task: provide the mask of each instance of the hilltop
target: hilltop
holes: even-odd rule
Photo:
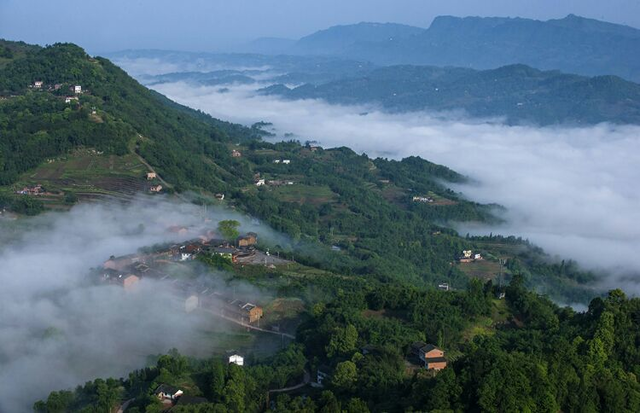
[[[632,81],[640,82],[640,58],[637,52],[640,48],[640,30],[630,27],[568,14],[565,18],[543,21],[521,18],[440,16],[435,18],[428,29],[402,26],[400,30],[391,31],[392,26],[374,23],[332,27],[301,39],[286,49],[280,48],[279,53],[317,55],[330,54],[369,61],[379,65],[396,65],[400,64],[446,66],[456,66],[483,70],[514,64],[524,64],[544,70],[558,70],[590,76],[603,75],[616,75]]]
[[[509,123],[531,123],[543,125],[558,124],[593,124],[604,122],[640,124],[640,85],[612,76],[587,77],[562,73],[557,71],[542,71],[523,65],[512,65],[496,69],[480,71],[461,68],[439,68],[427,66],[393,66],[376,69],[362,76],[347,78],[317,85],[307,84],[291,89],[280,84],[263,89],[262,93],[279,95],[291,99],[323,99],[330,103],[343,104],[375,104],[391,112],[429,111],[442,112],[462,111],[469,116],[487,118],[504,118]]]

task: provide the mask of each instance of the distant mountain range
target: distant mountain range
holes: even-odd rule
[[[542,71],[523,65],[511,65],[496,69],[480,71],[461,68],[439,68],[427,66],[393,66],[376,69],[365,75],[335,81],[320,85],[306,84],[292,89],[280,84],[263,89],[262,93],[281,96],[291,99],[322,99],[335,104],[376,104],[391,112],[404,112],[425,110],[451,112],[462,111],[473,117],[503,117],[510,124],[531,123],[544,125],[557,124],[591,124],[606,122],[640,124],[640,85],[614,76],[589,77],[566,74],[556,71]]]
[[[295,42],[263,39],[253,44],[252,52],[315,55],[334,55],[364,60],[380,65],[393,65],[402,64],[467,67],[477,69],[489,69],[512,64],[524,64],[541,69],[561,71],[586,75],[617,75],[636,82],[640,81],[640,30],[631,27],[570,15],[562,19],[543,21],[519,18],[493,18],[440,16],[436,18],[428,29],[394,24],[363,23],[345,26],[337,26],[314,33]]]

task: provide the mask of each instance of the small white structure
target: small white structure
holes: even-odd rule
[[[430,203],[434,202],[433,198],[429,197],[418,196],[414,196],[413,199],[414,202],[419,202]]]
[[[74,85],[73,88],[73,90],[75,94],[79,94],[82,93],[82,89],[81,85]]]
[[[79,100],[78,97],[72,96],[67,96],[69,97],[65,97],[65,103],[69,104],[70,103],[73,101],[77,101]]]
[[[192,254],[187,252],[181,252],[180,257],[180,261],[186,261],[192,259]]]
[[[237,354],[233,354],[228,357],[229,364],[235,364],[239,366],[243,366],[244,364],[244,358],[241,356]]]
[[[43,84],[43,81],[35,81],[33,87],[38,89],[42,88]]]
[[[463,250],[463,257],[466,258],[471,258],[472,252],[472,250]]]
[[[475,254],[474,255],[474,260],[483,260],[483,256],[482,258],[481,254],[477,253]]]
[[[199,300],[197,295],[190,295],[185,301],[185,312],[189,313],[192,312],[197,309],[199,304]]]
[[[264,186],[265,184],[265,179],[259,179],[256,183],[255,185],[258,186]]]
[[[277,159],[273,161],[273,163],[278,164],[282,161],[279,159]]]
[[[282,161],[283,164],[287,164],[287,165],[291,163],[291,161],[287,159],[286,159]]]
[[[438,285],[438,287],[439,289],[445,291],[449,291],[449,287],[450,288],[448,283],[442,283]]]

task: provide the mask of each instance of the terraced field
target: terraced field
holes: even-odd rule
[[[52,159],[34,170],[27,173],[12,187],[16,190],[21,188],[40,184],[46,189],[46,194],[36,196],[44,202],[47,207],[56,209],[68,207],[64,201],[64,194],[71,192],[84,201],[111,200],[129,200],[138,193],[147,191],[150,184],[145,178],[147,169],[133,153],[124,156],[104,155],[88,148],[63,157]]]

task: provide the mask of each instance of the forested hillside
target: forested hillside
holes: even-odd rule
[[[308,313],[308,320],[298,328],[297,341],[273,356],[243,367],[227,363],[219,357],[203,360],[189,359],[175,351],[155,358],[149,367],[130,373],[126,379],[98,379],[72,390],[56,391],[34,405],[35,411],[44,413],[70,411],[99,412],[119,406],[122,400],[129,400],[127,412],[159,412],[164,408],[154,393],[160,384],[185,388],[185,397],[201,397],[199,404],[181,406],[179,402],[171,411],[182,412],[318,412],[461,411],[511,412],[518,411],[553,412],[637,412],[640,408],[640,353],[638,349],[640,326],[640,300],[627,298],[620,290],[612,290],[606,298],[593,300],[586,313],[576,313],[568,308],[559,308],[548,300],[526,290],[517,275],[506,290],[506,300],[496,300],[494,286],[474,281],[465,292],[425,291],[413,288],[383,287],[343,294],[329,302],[316,304]],[[426,339],[446,350],[449,366],[437,373],[420,368],[411,352],[412,343]],[[322,388],[305,386],[289,395],[269,391],[302,382],[309,372],[328,372]]]

